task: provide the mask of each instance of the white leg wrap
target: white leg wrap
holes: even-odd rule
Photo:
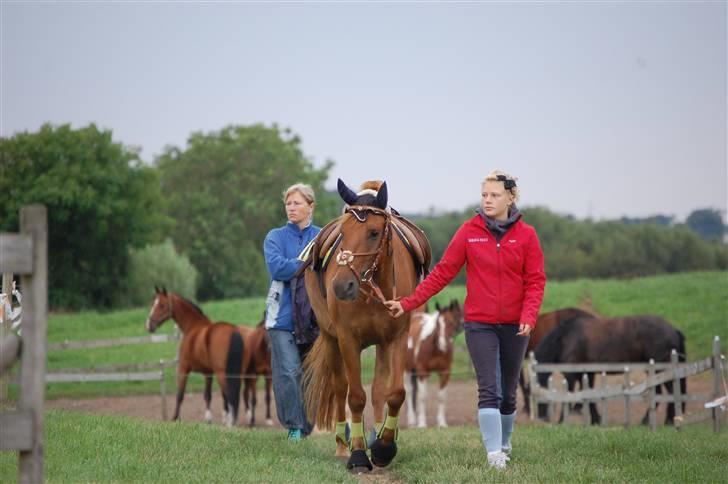
[[[404,377],[404,383],[406,394],[407,416],[407,425],[413,428],[416,424],[416,418],[414,409],[413,392],[413,387],[411,381],[411,372],[405,372]]]
[[[438,393],[438,409],[437,418],[438,426],[443,427],[447,427],[447,424],[445,416],[446,399],[447,393],[447,388],[441,388]]]
[[[427,392],[427,380],[422,381],[418,380],[418,386],[417,407],[418,427],[423,428],[427,427],[426,416]]]
[[[211,411],[208,409],[206,409],[204,417],[204,421],[208,423],[211,423],[213,418],[212,415]]]

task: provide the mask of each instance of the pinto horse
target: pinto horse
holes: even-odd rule
[[[249,353],[244,352],[244,337],[237,326],[224,322],[212,323],[198,306],[175,293],[155,287],[156,295],[145,326],[148,331],[153,333],[166,320],[173,319],[184,335],[180,346],[177,373],[177,395],[175,411],[172,420],[178,420],[189,373],[194,371],[204,374],[206,381],[205,399],[207,407],[206,418],[209,422],[212,374],[215,374],[223,396],[224,420],[229,428],[236,424],[239,404],[241,381],[243,370],[249,363]]]
[[[546,336],[550,332],[561,323],[577,317],[595,318],[595,315],[587,311],[572,307],[568,307],[554,311],[540,314],[535,327],[530,336],[526,352],[526,358],[528,358],[531,352],[535,350],[540,343]],[[519,382],[524,398],[524,409],[527,415],[530,415],[530,389],[525,376],[525,368],[522,368],[519,378]],[[580,408],[581,404],[576,404],[574,408],[577,412]],[[579,385],[582,382],[578,381]]]
[[[535,351],[536,360],[540,363],[609,363],[648,362],[651,358],[656,362],[669,362],[672,349],[677,349],[679,361],[686,361],[684,335],[661,317],[649,315],[642,316],[628,316],[604,319],[587,317],[578,317],[561,323],[543,339]],[[592,424],[597,424],[601,421],[595,403],[591,402],[589,406]],[[667,404],[666,424],[672,424],[675,414],[674,403]],[[574,381],[581,377],[582,373],[568,373],[564,375],[571,391]],[[539,373],[538,378],[540,386],[546,386],[549,373]],[[594,382],[594,372],[586,372],[591,388]],[[686,378],[680,380],[682,395],[686,394]],[[539,404],[539,417],[544,418],[546,405]],[[663,384],[668,393],[672,394],[672,380]],[[647,423],[648,414],[644,415],[643,423]],[[661,394],[661,387],[657,386],[656,392]]]
[[[387,466],[397,454],[398,417],[406,396],[403,380],[410,313],[393,318],[383,303],[387,299],[412,294],[418,281],[418,268],[407,245],[395,229],[397,213],[387,209],[387,183],[373,182],[363,185],[363,191],[357,194],[339,180],[338,184],[339,194],[348,205],[343,215],[323,228],[312,247],[311,268],[305,272],[305,285],[321,331],[304,363],[304,382],[307,413],[321,429],[336,430],[336,456],[350,456],[346,467],[354,472],[369,472],[373,465]],[[369,443],[365,437],[363,412],[367,399],[361,376],[361,351],[370,345],[376,345],[375,373],[372,388],[372,402],[376,433]],[[337,240],[326,252],[333,255],[329,265],[319,257],[329,240]],[[347,395],[351,416],[349,450],[347,444],[346,403]],[[366,452],[368,445],[371,450],[371,462]]]
[[[267,332],[264,326],[265,318],[257,324],[256,328],[248,333],[245,342],[245,346],[250,354],[249,363],[245,372],[244,400],[248,418],[248,422],[251,427],[255,426],[255,409],[257,402],[257,392],[256,385],[259,376],[263,376],[265,383],[266,425],[273,425],[271,414],[271,395],[272,373],[270,344]]]
[[[417,420],[417,427],[426,427],[427,380],[432,372],[438,373],[439,379],[437,422],[439,427],[448,427],[445,416],[446,388],[449,381],[453,360],[454,338],[464,327],[463,313],[458,300],[453,299],[448,307],[442,308],[436,303],[436,312],[431,314],[423,313],[414,313],[412,317],[407,345],[408,349],[406,367],[409,371],[404,376],[407,394],[407,418],[409,426],[414,426]]]

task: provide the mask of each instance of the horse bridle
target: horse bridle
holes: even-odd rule
[[[392,255],[391,236],[390,226],[391,224],[391,214],[379,208],[367,206],[351,206],[346,208],[345,213],[349,213],[355,218],[358,223],[362,223],[366,221],[368,212],[377,215],[383,216],[385,220],[384,230],[376,250],[368,252],[353,252],[339,247],[339,252],[336,256],[336,263],[340,266],[345,266],[349,268],[362,285],[359,288],[369,299],[378,299],[383,305],[387,300],[381,290],[374,280],[373,280],[380,263],[385,240],[388,240],[388,254]],[[364,257],[366,256],[375,256],[372,262],[364,272],[360,274],[352,265],[355,257]],[[392,267],[393,277],[393,300],[396,296],[396,287],[394,277],[394,263]],[[373,293],[365,289],[363,285],[368,285]]]

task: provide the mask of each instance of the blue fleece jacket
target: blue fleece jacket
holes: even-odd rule
[[[266,301],[266,328],[271,329],[293,331],[292,307],[290,281],[302,262],[296,258],[310,241],[314,239],[320,230],[320,227],[311,224],[302,230],[295,224],[288,222],[285,226],[273,229],[266,236],[263,247],[265,260],[271,279],[271,285]]]

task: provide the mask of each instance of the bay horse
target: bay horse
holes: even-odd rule
[[[250,354],[249,364],[246,368],[245,373],[244,399],[249,426],[254,428],[255,424],[255,409],[257,402],[257,383],[258,377],[264,377],[265,383],[266,425],[273,425],[271,414],[271,394],[272,376],[271,355],[270,344],[267,332],[264,326],[265,320],[265,316],[252,331],[249,331],[245,340],[245,346]]]
[[[432,372],[439,374],[439,384],[437,422],[439,427],[447,427],[445,415],[446,389],[451,373],[453,358],[455,336],[462,331],[464,323],[463,312],[457,299],[452,299],[450,305],[443,308],[437,302],[435,313],[416,313],[412,315],[407,345],[407,361],[404,379],[407,393],[407,406],[408,424],[413,427],[416,421],[418,427],[426,427],[427,380]]]
[[[535,350],[535,358],[540,363],[611,363],[648,362],[651,358],[656,362],[669,362],[672,349],[677,349],[679,361],[684,362],[686,359],[684,335],[665,320],[657,316],[649,315],[638,315],[603,319],[599,318],[579,317],[563,322],[547,335]],[[589,406],[592,424],[597,424],[601,421],[595,403],[591,402]],[[675,412],[674,403],[667,403],[666,424],[673,423]],[[571,390],[574,379],[580,379],[582,373],[568,373],[564,375]],[[546,386],[549,373],[539,373],[538,378],[540,386]],[[687,390],[686,378],[680,380],[681,391],[684,396]],[[593,388],[594,372],[587,372],[589,386]],[[663,384],[668,393],[672,394],[672,380]],[[539,417],[545,417],[545,404],[539,404]],[[643,424],[647,423],[648,413],[643,417]],[[661,395],[661,387],[657,386],[656,392]]]
[[[593,318],[597,317],[592,313],[575,307],[568,307],[557,310],[540,314],[538,317],[536,325],[530,336],[526,352],[526,359],[528,359],[531,352],[535,350],[540,343],[546,336],[550,332],[561,323],[577,317]],[[524,409],[527,415],[530,415],[530,387],[527,379],[525,375],[526,369],[522,367],[519,377],[519,385],[522,391],[524,398]],[[573,407],[575,411],[579,412],[582,404],[578,403]],[[582,384],[580,379],[576,383]],[[573,391],[572,387],[569,391]]]
[[[207,407],[206,418],[209,422],[212,374],[216,376],[223,397],[224,419],[227,426],[232,427],[237,421],[241,383],[244,368],[249,364],[249,352],[244,352],[244,338],[238,327],[226,322],[212,323],[197,305],[173,292],[155,287],[155,298],[145,325],[146,329],[152,334],[167,319],[173,319],[184,335],[179,350],[177,374],[177,394],[175,411],[172,420],[179,420],[180,409],[184,396],[187,380],[190,372],[198,372],[204,374],[206,381],[205,397]]]
[[[403,380],[410,313],[393,318],[383,303],[387,299],[412,294],[418,281],[418,269],[412,254],[394,225],[403,221],[396,213],[387,207],[387,182],[367,182],[357,194],[338,179],[338,193],[348,205],[342,215],[322,229],[313,246],[309,260],[311,267],[305,273],[305,286],[321,331],[304,363],[304,381],[306,408],[310,419],[322,429],[335,430],[336,456],[349,456],[347,468],[353,472],[369,472],[373,464],[382,467],[389,464],[397,454],[398,417],[406,396]],[[363,413],[367,398],[361,379],[361,351],[370,345],[376,345],[375,373],[372,386],[372,402],[375,424],[375,438],[368,442],[365,436]],[[346,411],[347,395],[351,416],[351,427],[347,429]],[[371,462],[366,452],[368,445],[371,450]],[[347,430],[351,432],[347,450]]]

